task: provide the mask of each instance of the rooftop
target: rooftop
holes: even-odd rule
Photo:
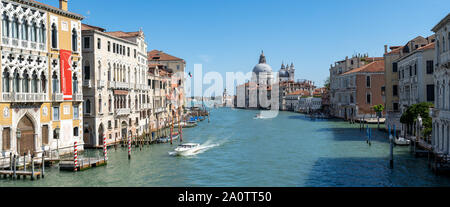
[[[366,65],[359,68],[354,69],[342,74],[343,75],[344,75],[361,72],[367,73],[384,72],[385,68],[384,62],[384,58],[383,60],[377,60],[370,63]]]
[[[155,50],[151,50],[153,51],[148,52],[148,59],[149,61],[153,60],[164,61],[184,61],[183,59],[173,56],[163,52],[164,51]]]

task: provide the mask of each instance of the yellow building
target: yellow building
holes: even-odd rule
[[[39,155],[45,150],[57,151],[61,154],[72,152],[75,141],[80,145],[79,149],[83,150],[82,127],[82,104],[83,99],[81,87],[81,55],[81,24],[82,16],[68,11],[68,0],[59,0],[59,9],[33,0],[2,0],[0,7],[2,15],[2,26],[0,32],[2,37],[1,46],[1,84],[0,109],[3,113],[0,116],[1,153],[0,158],[8,157],[10,153]]]

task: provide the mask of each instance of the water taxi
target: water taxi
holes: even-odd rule
[[[182,144],[177,147],[174,151],[176,155],[181,155],[189,153],[195,153],[200,150],[201,150],[200,144],[194,143],[185,143],[187,144]]]
[[[410,143],[411,141],[402,137],[397,137],[399,138],[395,138],[394,141],[395,144],[401,146],[406,146],[410,145]]]

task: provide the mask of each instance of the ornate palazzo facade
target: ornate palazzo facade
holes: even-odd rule
[[[81,24],[82,16],[67,11],[67,0],[61,0],[59,9],[35,1],[17,0],[2,0],[0,6],[2,24],[1,29],[1,82],[0,109],[2,113],[0,117],[0,141],[1,151],[0,158],[8,157],[10,153],[25,154],[35,154],[39,156],[43,150],[57,150],[63,154],[71,151],[76,140],[80,145],[80,149],[84,149],[80,134],[82,127],[82,117],[80,113],[82,97],[81,91],[76,90],[80,87],[81,70],[79,66],[81,61],[80,48]]]

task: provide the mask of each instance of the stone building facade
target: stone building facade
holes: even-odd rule
[[[86,144],[92,147],[103,146],[103,135],[105,134],[107,138],[107,145],[128,138],[129,134],[134,137],[143,135],[149,128],[151,121],[151,112],[153,103],[151,97],[153,93],[147,66],[147,45],[145,41],[145,37],[142,31],[132,32],[124,32],[120,31],[112,32],[108,32],[103,28],[82,24],[83,71],[84,121],[83,138]]]
[[[450,67],[450,13],[431,30],[436,34],[435,57],[435,70],[434,74],[435,94],[435,108],[432,113],[433,121],[433,125],[432,144],[434,152],[437,153],[448,156],[450,153],[450,75],[449,71]]]
[[[81,24],[82,16],[68,11],[68,0],[60,0],[59,8],[54,7],[34,1],[16,0],[2,0],[0,6],[2,16],[1,38],[1,92],[0,109],[3,113],[0,117],[0,140],[1,152],[0,157],[8,157],[9,153],[42,155],[43,150],[58,150],[61,155],[73,151],[74,142],[78,142],[79,150],[83,150],[82,128],[83,118],[81,113],[82,103],[81,79]]]

